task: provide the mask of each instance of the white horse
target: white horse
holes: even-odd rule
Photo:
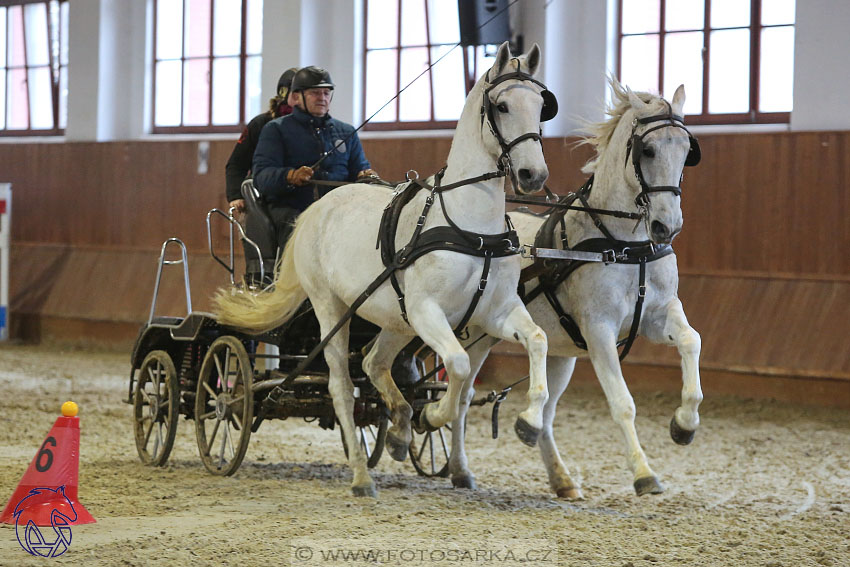
[[[563,234],[560,224],[551,225],[549,235],[559,248],[563,248],[563,235],[570,247],[602,238],[584,249],[631,249],[633,262],[650,246],[669,244],[682,227],[679,185],[685,165],[695,165],[699,160],[699,146],[680,122],[685,98],[683,85],[676,90],[671,105],[658,96],[626,90],[612,77],[613,104],[608,121],[591,126],[584,142],[593,145],[597,154],[582,170],[595,176],[584,206],[642,214],[644,222],[596,215],[610,235],[605,235],[588,212],[572,210],[566,213]],[[587,263],[578,268],[552,290],[557,301],[576,324],[588,350],[579,349],[562,324],[554,306],[541,293],[527,305],[533,318],[546,332],[549,342],[547,372],[550,397],[544,411],[544,426],[539,446],[552,489],[562,498],[582,498],[582,494],[559,455],[551,430],[558,401],[569,383],[578,356],[588,356],[606,396],[612,416],[624,435],[628,461],[637,495],[664,491],[641,448],[634,425],[635,406],[623,376],[617,349],[618,341],[629,337],[640,292],[640,263]],[[682,400],[670,424],[671,437],[679,444],[689,444],[699,424],[698,406],[702,400],[698,362],[701,345],[700,335],[689,325],[678,296],[678,274],[676,256],[671,254],[646,262],[645,296],[637,332],[653,342],[678,347],[683,375]],[[452,452],[449,469],[455,486],[475,487],[462,445],[466,403],[460,417],[454,422]],[[545,219],[531,214],[511,212],[522,243],[533,243]],[[468,349],[474,369],[479,369],[494,341],[482,341]],[[529,293],[540,283],[537,278],[524,284]],[[473,393],[470,388],[463,398],[468,403]]]
[[[548,397],[545,372],[546,336],[534,322],[517,294],[521,258],[515,254],[492,258],[486,283],[481,281],[485,258],[440,249],[423,256],[397,275],[409,323],[403,317],[398,296],[388,281],[379,286],[357,310],[357,314],[383,328],[362,366],[391,411],[392,427],[388,430],[387,444],[393,459],[404,460],[410,444],[412,410],[393,381],[389,371],[395,356],[416,334],[444,360],[450,380],[445,397],[423,409],[419,424],[434,429],[454,420],[460,411],[459,392],[468,389],[472,378],[469,359],[453,330],[465,319],[473,297],[481,286],[485,291],[467,322],[471,333],[479,332],[521,343],[529,353],[530,379],[527,409],[518,417],[516,429],[522,440],[533,446],[543,425],[543,408]],[[460,185],[442,193],[425,220],[423,230],[455,224],[468,234],[492,235],[506,232],[504,176],[465,182],[505,168],[517,182],[520,193],[539,191],[548,176],[539,134],[541,121],[552,96],[532,77],[540,66],[540,50],[536,44],[525,56],[513,57],[506,43],[499,48],[494,64],[470,92],[458,123],[442,179],[428,178],[427,184]],[[217,297],[219,322],[255,331],[272,329],[286,321],[309,296],[325,337],[385,267],[375,245],[382,213],[393,195],[384,188],[356,183],[335,189],[300,215],[283,255],[281,267],[272,291],[255,296],[221,291]],[[352,492],[359,496],[375,496],[375,485],[369,475],[353,422],[354,389],[348,373],[348,325],[344,325],[325,347],[324,354],[330,370],[329,389],[349,450],[349,464],[353,471]],[[401,211],[395,243],[398,251],[411,240],[430,191],[421,189]]]

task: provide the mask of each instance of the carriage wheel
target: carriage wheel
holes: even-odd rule
[[[142,362],[134,394],[134,431],[137,450],[141,461],[146,465],[163,466],[167,461],[173,446],[179,414],[179,395],[177,373],[173,362],[167,352],[160,350],[150,351]]]
[[[447,477],[449,473],[449,458],[451,450],[452,434],[451,425],[447,424],[435,431],[430,431],[418,434],[416,430],[412,430],[413,437],[409,451],[412,464],[419,475],[427,477]]]
[[[231,336],[221,336],[213,342],[204,358],[198,380],[195,404],[195,424],[198,446],[204,466],[214,475],[229,476],[237,471],[245,455],[250,437],[253,412],[253,368],[245,348],[241,341]]]
[[[447,424],[435,431],[418,432],[414,427],[412,431],[413,438],[409,450],[412,464],[419,475],[427,477],[447,477],[449,473],[449,457],[451,452],[452,432],[451,425]],[[441,363],[437,354],[429,350],[424,360],[420,357],[420,374],[425,375],[429,369],[436,368]],[[425,398],[427,402],[435,401],[441,398],[444,391],[433,389],[425,389]],[[444,369],[428,380],[438,382],[446,382],[448,378]]]
[[[360,441],[360,445],[367,458],[367,468],[374,468],[380,460],[384,449],[388,425],[388,417],[382,417],[377,425],[356,426],[355,431]],[[349,455],[348,448],[342,428],[340,425],[340,434],[346,459]]]

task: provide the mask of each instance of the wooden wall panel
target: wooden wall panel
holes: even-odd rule
[[[817,133],[793,133],[702,136],[703,161],[697,168],[686,170],[683,199],[685,221],[684,230],[675,244],[683,271],[704,273],[723,272],[756,272],[772,274],[793,274],[832,278],[850,276],[850,255],[846,251],[850,242],[850,229],[846,219],[850,209],[850,153],[850,135],[846,132],[821,132]]]
[[[32,242],[91,247],[156,249],[168,236],[179,236],[193,247],[206,248],[205,214],[213,206],[224,207],[224,165],[232,147],[231,142],[211,142],[209,172],[203,176],[197,173],[197,142],[118,142],[102,144],[92,143],[0,145],[0,180],[13,182],[13,242]]]
[[[850,253],[850,190],[850,132],[701,135],[703,163],[685,172],[683,203],[685,226],[675,245],[682,274],[682,297],[691,320],[704,338],[704,363],[709,367],[845,377],[849,371],[845,336],[850,335]],[[214,206],[224,208],[224,165],[235,140],[210,141],[209,173],[197,174],[197,141],[36,144],[0,144],[0,180],[13,182],[13,235],[12,313],[67,321],[80,319],[140,322],[147,316],[156,268],[155,259],[165,237],[183,238],[192,254],[196,309],[204,309],[206,298],[227,276],[206,258],[205,213]],[[366,139],[362,143],[373,165],[387,179],[400,180],[409,168],[428,176],[443,166],[451,144],[450,138]],[[544,146],[550,170],[550,186],[560,194],[578,188],[586,177],[578,170],[591,155],[588,147],[575,145],[576,139],[546,139]],[[637,346],[633,360],[678,365],[674,350]],[[183,300],[180,285],[165,284],[163,313],[180,312]],[[222,249],[225,243],[223,222],[214,229]]]

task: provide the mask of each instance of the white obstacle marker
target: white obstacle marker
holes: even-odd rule
[[[11,183],[0,183],[0,341],[8,339],[8,284],[11,230]]]

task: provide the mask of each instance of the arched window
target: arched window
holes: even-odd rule
[[[691,124],[768,123],[789,123],[793,97],[795,0],[620,0],[618,79],[634,90],[649,90],[670,97],[678,84],[685,84],[687,98],[685,112]]]
[[[0,136],[42,135],[60,135],[64,133],[67,115],[68,17],[69,2],[65,0],[0,0]]]
[[[153,133],[198,132],[237,132],[248,121],[261,111],[262,103],[260,90],[263,0],[155,0],[155,13],[153,91]]]

